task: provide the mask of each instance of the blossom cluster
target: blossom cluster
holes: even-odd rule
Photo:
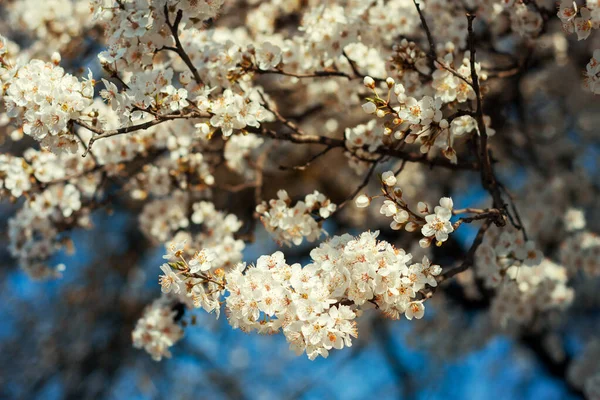
[[[226,142],[224,150],[224,157],[229,168],[247,178],[252,178],[254,174],[254,170],[249,166],[248,157],[252,151],[260,147],[264,143],[264,139],[254,134],[249,133],[245,135],[234,135]]]
[[[360,151],[364,149],[370,152],[375,152],[380,147],[384,145],[384,141],[387,136],[384,135],[384,130],[383,126],[379,125],[376,120],[370,120],[368,123],[355,126],[354,127],[346,128],[345,133],[345,138],[348,148],[353,151],[358,155],[365,154]]]
[[[258,102],[248,97],[244,97],[228,89],[222,95],[213,101],[202,102],[199,107],[209,109],[213,115],[210,119],[210,124],[214,127],[220,129],[224,136],[231,136],[234,130],[241,130],[248,126],[253,127],[258,127],[262,121],[270,117],[264,107]]]
[[[188,227],[190,223],[188,213],[188,202],[187,194],[182,191],[176,191],[170,196],[147,202],[139,216],[139,220],[140,228],[147,237],[153,239],[157,242],[164,242],[175,235],[177,231],[182,230]]]
[[[215,255],[213,262],[214,268],[223,268],[227,270],[233,267],[242,260],[242,252],[245,247],[245,243],[234,235],[241,229],[242,223],[235,214],[230,214],[217,210],[214,204],[206,201],[202,201],[194,204],[192,208],[193,212],[190,218],[193,224],[200,225],[202,228],[201,232],[193,238],[193,247],[200,248],[210,249]]]
[[[191,308],[202,308],[208,312],[215,312],[218,318],[220,314],[220,297],[224,288],[223,269],[214,267],[215,251],[203,249],[199,252],[195,252],[188,262],[186,258],[185,242],[173,242],[167,245],[167,254],[163,258],[175,260],[161,265],[162,275],[158,278],[162,293],[174,295],[184,304]]]
[[[600,357],[600,341],[596,338],[589,340],[584,349],[581,356],[574,360],[569,366],[567,372],[567,377],[570,383],[583,391],[587,399],[596,399],[600,397],[600,367],[598,363],[598,357]]]
[[[487,231],[482,244],[478,247],[475,253],[476,273],[483,281],[486,287],[496,289],[497,293],[492,302],[491,309],[492,317],[498,325],[504,326],[510,322],[515,322],[519,325],[524,325],[530,323],[536,314],[566,308],[574,299],[574,290],[568,286],[568,277],[566,268],[553,262],[542,254],[536,247],[534,241],[525,241],[514,228],[492,228]]]
[[[155,134],[149,132],[133,136],[119,136],[100,142],[94,150],[94,158],[64,152],[56,154],[44,149],[27,148],[20,157],[7,154],[0,155],[0,197],[24,198],[23,206],[9,221],[8,235],[10,252],[17,260],[25,272],[37,279],[60,276],[63,265],[53,265],[52,258],[61,248],[71,253],[74,249],[67,236],[61,234],[62,231],[79,227],[88,228],[92,226],[89,217],[91,211],[99,206],[98,199],[102,197],[104,192],[103,183],[122,172],[121,162],[132,159],[158,145]],[[118,119],[101,101],[93,104],[105,112],[107,126],[118,123],[113,119]],[[89,138],[91,133],[82,128],[76,131],[84,139]],[[139,141],[139,137],[144,137],[147,141]],[[98,166],[104,166],[104,170],[100,171]],[[83,146],[79,144],[79,153]]]
[[[142,71],[131,76],[127,83],[127,90],[120,92],[115,84],[105,79],[102,80],[105,88],[100,93],[101,97],[106,100],[113,110],[117,111],[123,125],[128,125],[132,122],[143,119],[146,115],[143,111],[150,110],[167,114],[182,110],[189,105],[187,91],[183,88],[175,88],[171,83],[174,71],[170,68]]]
[[[135,68],[141,70],[146,66],[151,65],[156,51],[175,43],[167,24],[167,18],[172,25],[177,18],[178,11],[181,15],[180,23],[190,27],[196,25],[200,25],[205,21],[216,16],[223,4],[223,0],[198,1],[182,0],[168,0],[164,1],[152,0],[137,1],[133,0],[118,1],[92,0],[91,5],[95,18],[106,24],[108,37],[107,44],[108,49],[99,54],[100,60],[107,68],[116,71],[126,68]]]
[[[25,161],[23,158],[4,154],[0,154],[0,197],[5,197],[1,195],[3,192],[17,198],[32,187],[31,176],[31,168]]]
[[[268,203],[264,201],[256,207],[256,211],[260,216],[262,222],[267,230],[277,242],[291,246],[291,242],[295,245],[300,245],[305,237],[308,242],[313,242],[319,238],[323,232],[322,225],[323,220],[329,217],[338,207],[321,193],[316,191],[306,196],[304,201],[298,201],[291,208],[291,200],[288,194],[284,189],[277,192],[277,199],[271,199]]]
[[[557,14],[562,22],[565,32],[570,33],[576,33],[578,40],[584,40],[589,37],[593,29],[600,29],[600,4],[596,1],[587,1],[586,6],[578,7],[577,2],[573,0],[561,0]],[[596,94],[600,93],[600,50],[595,50],[592,57],[586,67],[584,74],[586,78],[585,82],[592,93]]]
[[[586,83],[591,92],[595,94],[600,94],[600,49],[594,51],[593,56],[590,60],[586,67],[585,75],[587,79]]]
[[[4,97],[9,116],[23,118],[23,131],[42,143],[42,145],[56,152],[65,150],[74,151],[77,147],[76,142],[69,130],[69,122],[81,116],[86,108],[92,104],[94,80],[90,78],[81,82],[71,74],[65,73],[64,69],[53,64],[37,60],[33,60],[17,70],[13,78],[8,82],[5,90]]]
[[[20,266],[33,278],[40,279],[59,276],[64,266],[60,265],[52,266],[48,265],[49,259],[65,245],[59,236],[59,224],[67,221],[74,226],[90,227],[89,209],[82,209],[82,196],[80,192],[74,185],[68,184],[52,186],[35,196],[8,221],[8,235],[10,243],[8,248],[12,256],[18,259]]]
[[[83,30],[90,27],[92,21],[89,17],[89,0],[48,0],[41,2],[34,0],[26,0],[7,3],[10,21],[18,21],[21,25],[30,35],[43,40],[48,47],[44,49],[39,41],[35,49],[43,52],[59,50],[68,45],[74,37],[80,36]]]
[[[390,77],[386,79],[388,93],[386,98],[380,97],[374,79],[368,76],[364,78],[364,86],[372,90],[374,97],[367,98],[367,102],[363,104],[363,110],[368,113],[387,120],[383,123],[383,132],[374,124],[346,131],[346,138],[355,149],[368,145],[370,152],[385,143],[383,137],[392,135],[396,142],[388,139],[388,146],[398,143],[419,144],[421,153],[426,154],[434,147],[441,149],[443,155],[453,163],[457,163],[458,159],[454,144],[454,139],[474,130],[479,131],[475,119],[470,115],[453,115],[447,119],[443,117],[443,104],[455,102],[463,102],[474,99],[475,93],[472,87],[470,62],[468,51],[460,68],[456,72],[450,65],[441,65],[433,74],[432,86],[435,90],[435,98],[427,95],[418,99],[407,94],[407,88]],[[475,69],[481,80],[486,76],[481,74],[480,65],[476,62]],[[390,99],[393,91],[399,104],[393,107]],[[449,64],[452,60],[452,52],[446,58]],[[486,127],[490,122],[489,118],[484,117]],[[489,129],[488,135],[492,136],[495,130]]]
[[[575,210],[568,204],[568,196],[580,196],[583,204],[594,202],[592,198],[586,199],[588,190],[591,183],[582,171],[575,170],[556,175],[548,179],[539,177],[532,177],[519,195],[518,205],[521,212],[528,216],[523,220],[529,235],[539,241],[563,240],[573,232],[585,227],[586,221],[581,209]],[[547,205],[540,208],[539,203]]]
[[[425,238],[420,241],[421,247],[427,247],[434,239],[439,246],[448,239],[450,233],[454,232],[454,226],[451,224],[450,219],[452,217],[453,203],[452,199],[448,197],[442,197],[439,202],[440,205],[435,207],[433,213],[430,213],[425,216],[425,220],[426,224],[422,227],[421,231]],[[427,204],[423,203],[419,203],[420,212],[425,213],[429,212],[429,208]]]
[[[227,29],[216,28],[212,29],[201,29],[187,28],[181,31],[181,44],[186,50],[192,64],[196,69],[203,84],[208,88],[236,88],[238,80],[249,80],[252,69],[253,57],[244,44],[252,42],[245,32],[232,32]],[[197,96],[206,96],[205,88],[195,80],[194,76],[187,65],[174,53],[168,55],[173,61],[172,67],[179,73],[179,81],[188,91],[192,100]]]
[[[578,40],[583,40],[588,38],[593,28],[598,29],[600,22],[600,8],[597,2],[587,1],[588,7],[578,7],[576,1],[572,0],[561,0],[557,14],[563,24],[563,29],[569,33],[576,33]]]
[[[397,181],[396,174],[392,171],[386,171],[381,176],[382,192],[385,199],[380,209],[380,214],[393,219],[389,227],[394,230],[400,230],[404,229],[409,232],[413,232],[420,229],[424,237],[418,242],[422,248],[427,248],[434,242],[439,246],[448,239],[450,233],[454,232],[454,226],[450,221],[452,216],[453,202],[451,198],[447,197],[442,197],[439,202],[440,205],[435,207],[432,213],[428,204],[424,202],[419,202],[417,208],[417,212],[412,211],[404,198],[402,188],[397,185]],[[356,202],[357,207],[361,208],[366,207],[370,204],[371,198],[363,194],[357,197]]]
[[[569,270],[570,274],[575,275],[580,271],[590,277],[596,277],[600,276],[600,238],[597,234],[587,231],[583,231],[570,237],[561,244],[560,255],[562,264]]]
[[[433,79],[432,86],[435,90],[435,96],[445,103],[449,103],[455,101],[462,103],[475,99],[475,93],[471,85],[471,78],[470,53],[466,52],[459,67],[454,69],[454,54],[450,52],[445,55],[444,60],[446,67],[439,66],[432,74]],[[481,67],[479,63],[475,63],[475,69],[478,76],[482,76],[481,71]],[[457,74],[450,71],[446,66],[450,66]],[[467,78],[464,81],[459,76]]]
[[[203,248],[210,249],[215,255],[213,262],[215,268],[230,268],[240,262],[242,257],[242,252],[245,246],[243,241],[236,239],[234,235],[238,232],[242,224],[234,214],[227,214],[216,209],[213,203],[206,201],[202,201],[191,204],[185,194],[180,191],[168,197],[148,203],[140,216],[140,223],[142,231],[150,238],[159,242],[187,243],[185,254],[190,255],[193,248]],[[187,227],[196,226],[200,228],[194,236]]]
[[[206,201],[202,201],[193,204],[190,220],[193,224],[200,225],[200,232],[193,236],[187,231],[181,231],[175,234],[172,240],[166,244],[167,254],[162,258],[169,260],[160,267],[164,274],[159,278],[163,293],[170,293],[175,296],[183,303],[190,307],[202,308],[208,312],[216,312],[218,317],[220,310],[220,298],[224,285],[224,274],[234,268],[242,260],[242,252],[245,246],[243,241],[236,239],[233,235],[243,226],[235,215],[224,213],[215,209],[214,204]],[[193,250],[199,248],[203,249],[200,251]]]
[[[142,348],[151,355],[155,361],[160,361],[163,357],[170,358],[171,356],[169,349],[171,347],[183,337],[183,330],[181,326],[176,323],[177,312],[174,308],[175,303],[169,296],[162,296],[146,307],[142,316],[138,321],[135,328],[132,333],[133,346],[137,348]]]
[[[305,352],[311,360],[319,356],[327,357],[330,350],[351,346],[353,337],[357,337],[356,318],[367,308],[377,308],[389,318],[397,319],[404,314],[407,319],[422,318],[424,313],[423,299],[418,299],[420,289],[437,286],[436,278],[441,272],[441,267],[433,264],[425,257],[419,262],[411,264],[412,255],[384,241],[377,241],[378,232],[366,232],[357,237],[349,235],[335,236],[310,252],[311,262],[304,267],[299,264],[289,265],[281,252],[259,258],[255,267],[240,263],[230,270],[215,269],[215,252],[209,248],[195,253],[190,262],[186,260],[184,243],[175,243],[169,246],[165,257],[174,261],[163,264],[160,282],[164,293],[186,294],[206,310],[219,312],[219,296],[225,296],[226,312],[230,325],[246,332],[255,331],[266,335],[282,331],[293,350],[298,354]]]
[[[511,28],[522,36],[529,37],[534,37],[538,35],[543,28],[544,20],[540,12],[533,7],[529,6],[524,2],[516,0],[509,0],[507,1],[502,1],[504,8],[508,10],[511,26]]]

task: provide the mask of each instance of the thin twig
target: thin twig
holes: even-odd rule
[[[259,74],[274,74],[288,76],[298,78],[310,78],[333,77],[343,77],[350,80],[353,79],[351,76],[346,73],[339,71],[316,71],[309,73],[294,73],[276,69],[265,70],[257,67],[251,70]]]
[[[342,51],[342,54],[344,57],[348,62],[356,78],[364,78],[366,75],[360,72],[357,66],[355,61],[350,58],[345,51]],[[376,77],[371,76],[372,79],[377,82],[385,82],[386,80],[387,79]]]
[[[468,27],[468,44],[470,52],[470,62],[472,86],[476,97],[476,109],[475,113],[480,135],[479,152],[479,156],[481,167],[481,176],[482,184],[487,191],[492,195],[494,207],[500,209],[504,208],[504,202],[492,167],[487,144],[488,140],[487,129],[484,118],[481,92],[479,84],[479,78],[475,66],[475,56],[476,52],[475,43],[475,37],[473,29],[473,21],[475,18],[475,14],[467,13]]]
[[[281,170],[304,170],[313,162],[320,157],[324,155],[333,149],[335,148],[331,146],[329,146],[324,149],[313,156],[307,161],[304,164],[296,166],[288,166],[280,165],[279,168]]]
[[[375,160],[370,168],[363,181],[348,198],[347,198],[339,205],[335,211],[336,213],[344,207],[358,195],[358,193],[366,187],[376,168],[378,164],[384,156],[380,156],[377,160]]]
[[[435,65],[434,63],[437,58],[436,51],[436,47],[435,42],[430,29],[424,16],[421,10],[418,0],[412,0],[418,12],[421,22],[423,28],[426,34],[429,46],[429,50],[428,55],[430,66],[431,72],[435,71]]]
[[[164,12],[166,20],[166,23],[170,30],[172,35],[175,42],[175,47],[165,46],[158,50],[168,50],[176,52],[185,63],[192,74],[197,84],[202,85],[203,83],[198,71],[193,64],[190,58],[184,49],[181,43],[178,32],[179,26],[183,16],[183,11],[178,9],[175,20],[172,24],[169,17],[168,3],[165,3],[164,8]]]
[[[177,119],[206,118],[211,116],[193,113],[191,114],[177,114],[161,115],[150,121],[136,125],[129,126],[111,130],[103,130],[100,128],[95,127],[80,119],[72,120],[73,123],[87,129],[96,134],[97,135],[91,137],[85,150],[82,157],[86,157],[90,151],[95,141],[106,138],[118,135],[135,132],[135,131],[144,130],[167,121]]]
[[[483,241],[484,236],[491,224],[490,220],[485,220],[483,224],[480,228],[477,234],[462,263],[458,266],[454,268],[448,270],[436,278],[437,282],[441,282],[451,278],[456,275],[466,270],[472,266],[474,262],[474,258],[476,250],[480,246]]]

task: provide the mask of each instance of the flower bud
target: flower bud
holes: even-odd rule
[[[53,54],[51,56],[51,60],[54,65],[59,65],[60,61],[61,61],[61,57],[59,53],[57,52],[53,52]]]
[[[411,222],[408,223],[405,228],[407,232],[412,232],[416,231],[419,227],[420,226],[416,223],[411,221]]]
[[[383,173],[381,178],[382,178],[383,183],[387,186],[393,186],[396,184],[397,180],[394,173],[391,171],[387,171]]]
[[[402,224],[406,222],[410,219],[410,217],[409,213],[405,210],[399,210],[393,217],[393,218],[397,223]]]
[[[368,102],[364,104],[363,103],[362,107],[364,111],[368,114],[372,114],[376,112],[377,110],[377,108],[374,103]]]
[[[421,248],[426,248],[430,247],[431,243],[431,238],[422,238],[421,240],[420,238],[419,244]]]
[[[369,206],[371,201],[370,197],[367,196],[363,194],[356,198],[355,203],[358,208],[365,208]]]
[[[364,86],[371,89],[375,89],[375,82],[373,78],[369,76],[365,76],[363,80],[363,82]]]
[[[448,197],[442,197],[440,200],[440,205],[445,208],[449,210],[452,210],[453,208],[453,202],[452,198]]]

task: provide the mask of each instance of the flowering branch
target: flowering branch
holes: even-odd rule
[[[106,138],[148,129],[152,127],[174,119],[208,118],[210,116],[193,112],[188,114],[156,115],[155,119],[137,125],[133,125],[111,130],[103,130],[93,126],[81,119],[72,120],[74,123],[96,134],[97,135],[91,137],[82,156],[85,158],[90,151],[95,141]]]

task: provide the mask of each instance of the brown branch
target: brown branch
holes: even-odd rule
[[[343,49],[342,54],[344,57],[348,62],[352,70],[356,77],[361,77],[362,75],[358,69],[357,65],[356,64],[347,54]]]
[[[347,149],[345,140],[327,137],[307,134],[297,125],[279,113],[276,108],[270,105],[261,91],[258,91],[265,108],[274,114],[278,121],[294,132],[278,133],[272,130],[264,128],[260,129],[254,128],[247,128],[247,131],[268,136],[276,140],[280,140],[289,141],[293,143],[314,144],[326,145],[329,149],[325,152],[337,147]],[[378,156],[388,156],[411,162],[427,164],[431,166],[439,166],[450,169],[461,170],[479,170],[478,163],[468,162],[460,162],[453,164],[450,160],[443,158],[428,159],[427,154],[417,153],[407,153],[397,149],[385,147],[381,147],[372,153]],[[465,110],[459,110],[449,118],[450,121],[459,116],[466,115],[474,115],[470,112]],[[371,162],[375,160],[366,160],[361,158],[354,154],[358,158],[364,161]],[[311,159],[309,163],[315,160]]]
[[[281,70],[275,69],[266,70],[256,67],[250,70],[260,74],[274,74],[292,77],[301,78],[309,78],[334,77],[343,77],[352,81],[352,77],[346,73],[339,71],[316,71],[309,73],[294,73]]]
[[[484,236],[486,232],[489,228],[491,224],[491,220],[485,220],[483,224],[480,228],[463,261],[459,266],[450,269],[445,272],[437,277],[436,279],[439,283],[449,279],[458,274],[470,268],[474,263],[474,258],[476,250],[480,246],[483,241]]]
[[[316,160],[327,153],[333,149],[335,148],[331,146],[328,146],[323,150],[319,152],[313,156],[307,161],[304,164],[295,166],[290,166],[280,165],[279,168],[281,170],[304,170],[309,166]]]
[[[528,236],[525,228],[517,208],[514,201],[514,196],[510,192],[505,186],[505,185],[500,182],[498,182],[502,190],[505,192],[509,199],[511,207],[517,221],[516,223],[512,218],[511,213],[507,213],[510,219],[513,226],[518,229],[522,231],[524,239],[528,241]]]
[[[410,162],[426,164],[432,166],[438,166],[455,170],[479,170],[478,163],[472,162],[461,162],[454,164],[445,158],[440,158],[428,159],[426,154],[414,152],[405,152],[391,148],[381,147],[371,153],[380,156],[388,156]],[[302,135],[295,133],[280,133],[264,128],[262,130],[254,129],[248,129],[249,132],[261,134],[276,140],[288,141],[293,143],[312,144],[318,144],[333,147],[341,147],[347,149],[345,140],[315,135]]]
[[[110,71],[111,75],[110,75],[112,78],[117,80],[125,89],[130,89],[130,88],[119,75],[116,70],[112,70],[112,68]]]
[[[136,125],[129,126],[111,130],[102,130],[101,128],[95,127],[80,119],[72,120],[73,123],[87,129],[96,134],[97,135],[91,137],[83,154],[85,158],[90,151],[95,141],[114,136],[133,132],[141,130],[145,130],[170,120],[178,119],[207,118],[211,116],[200,114],[192,113],[190,114],[179,114],[157,115],[155,119]]]
[[[484,119],[481,92],[479,82],[479,78],[475,66],[475,56],[476,52],[475,43],[475,37],[473,29],[473,21],[475,18],[475,14],[467,13],[468,27],[468,45],[470,52],[470,62],[472,86],[476,96],[476,109],[475,113],[480,135],[479,146],[479,158],[481,166],[481,179],[483,187],[491,194],[494,208],[501,209],[505,208],[500,189],[495,176],[491,162],[488,149],[488,139],[487,130]]]
[[[420,18],[422,27],[426,34],[429,46],[428,56],[430,64],[431,74],[435,69],[435,62],[437,59],[436,49],[435,42],[426,20],[421,10],[418,0],[412,0],[416,8]]]
[[[505,224],[504,218],[506,218],[504,210],[498,209],[490,209],[484,210],[470,209],[468,208],[466,212],[470,213],[474,213],[475,215],[468,217],[463,217],[457,220],[453,225],[454,230],[464,223],[470,223],[484,219],[493,222],[497,225],[501,225]],[[457,214],[464,210],[455,210],[454,213]]]
[[[471,82],[469,82],[467,78],[454,69],[453,67],[446,64],[445,62],[438,59],[437,55],[435,42],[432,34],[424,15],[417,0],[412,0],[415,6],[419,15],[422,27],[426,34],[428,42],[429,47],[429,51],[427,53],[427,57],[429,60],[430,69],[432,74],[436,69],[436,64],[437,64],[451,73],[455,76],[462,80],[470,86],[472,86]]]
[[[468,85],[471,87],[473,86],[472,82],[467,79],[467,77],[466,77],[454,69],[453,67],[438,59],[434,59],[434,64],[438,64],[439,65],[444,69],[445,69],[455,76],[463,81]]]
[[[345,51],[342,51],[342,54],[344,57],[348,62],[356,78],[364,78],[366,75],[360,72],[357,66],[355,61],[350,58]],[[374,81],[379,82],[385,82],[386,80],[387,79],[376,77],[371,77]]]
[[[218,189],[233,193],[236,193],[242,191],[246,189],[253,188],[257,187],[258,183],[256,181],[252,182],[246,182],[235,185],[230,185],[224,184],[214,186]]]
[[[265,146],[263,152],[258,157],[256,162],[255,179],[253,183],[254,191],[254,206],[252,211],[252,215],[247,232],[234,236],[238,239],[248,242],[254,242],[255,238],[254,232],[256,227],[257,221],[260,217],[256,211],[256,207],[263,202],[263,195],[264,173],[265,166],[270,150],[272,144]]]
[[[281,114],[279,113],[277,109],[271,106],[266,99],[263,92],[261,90],[257,90],[258,94],[263,102],[263,106],[269,111],[274,114],[277,119],[286,126],[293,131],[299,134],[302,134],[298,126],[293,122],[286,118]]]
[[[183,14],[182,10],[178,10],[176,16],[175,21],[171,24],[169,16],[168,3],[165,3],[164,8],[164,12],[166,20],[166,23],[170,30],[172,35],[175,42],[175,47],[165,46],[158,50],[169,50],[177,53],[187,66],[193,76],[195,81],[200,85],[204,84],[203,83],[198,71],[193,64],[190,58],[184,49],[182,45],[180,40],[178,31],[180,23],[182,19]]]
[[[90,151],[89,145],[87,145],[79,133],[75,128],[74,130],[74,121],[69,121],[68,125],[69,129],[79,140],[84,148],[84,154],[85,154],[89,153],[93,161],[95,166],[98,166],[98,160],[94,154],[94,153]]]

